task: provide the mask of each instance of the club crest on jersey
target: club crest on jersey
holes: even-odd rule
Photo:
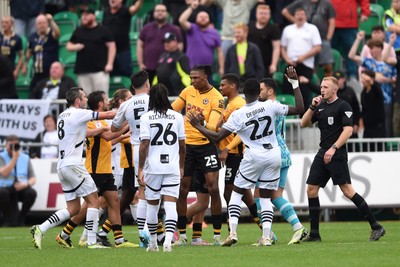
[[[352,116],[353,112],[349,111],[347,111],[346,110],[345,115],[349,118]]]
[[[206,105],[210,102],[209,101],[206,97],[204,100],[203,98],[203,104]]]
[[[328,123],[329,125],[333,125],[334,121],[334,117],[328,117]]]

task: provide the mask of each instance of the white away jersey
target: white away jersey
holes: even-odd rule
[[[82,109],[77,109],[73,107],[70,107],[59,115],[57,123],[57,129],[59,141],[59,154],[57,168],[60,169],[61,167],[73,165],[83,165],[82,157],[84,142],[85,142],[87,127],[87,122],[94,120],[98,118],[98,112],[94,112],[90,110]]]
[[[136,145],[140,144],[139,136],[140,134],[140,119],[142,115],[148,111],[149,99],[149,95],[145,94],[140,94],[138,95],[133,95],[132,98],[122,103],[118,110],[118,111],[112,122],[114,127],[121,128],[124,122],[128,120],[131,132],[131,144]]]
[[[145,173],[156,174],[180,174],[179,167],[179,140],[185,140],[184,121],[181,114],[169,109],[165,115],[151,111],[143,115],[140,122],[140,140],[150,140],[148,157],[145,163],[144,170]]]
[[[275,115],[286,115],[288,111],[288,106],[275,101],[268,100],[264,102],[257,101],[246,105],[232,113],[228,120],[222,127],[232,132],[237,133],[247,148],[254,152],[259,151],[265,152],[267,149],[278,148],[278,145],[275,130]]]

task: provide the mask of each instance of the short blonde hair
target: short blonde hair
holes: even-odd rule
[[[234,30],[238,29],[242,29],[246,32],[248,32],[248,28],[247,24],[241,23],[236,24],[234,26]]]
[[[335,88],[336,89],[340,88],[339,87],[339,84],[337,79],[335,77],[331,76],[326,76],[328,77],[324,77],[323,80],[324,81],[331,81]]]

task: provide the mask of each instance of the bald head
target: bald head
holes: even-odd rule
[[[36,17],[36,28],[38,33],[41,34],[46,34],[48,30],[49,26],[48,20],[45,15],[41,14]]]
[[[63,65],[59,62],[55,61],[57,62],[52,63],[51,67],[50,68],[50,78],[56,80],[60,80],[64,75],[64,69]]]

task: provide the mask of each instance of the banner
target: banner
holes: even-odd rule
[[[353,186],[358,193],[365,198],[370,207],[400,207],[400,193],[399,195],[400,181],[399,177],[400,169],[400,164],[397,163],[400,156],[400,152],[377,152],[373,153],[349,153],[349,168]],[[34,186],[38,193],[37,199],[32,209],[34,211],[54,211],[66,207],[64,196],[60,182],[57,176],[57,160],[45,159],[33,159],[32,164],[37,178],[37,182]],[[307,187],[306,182],[311,164],[315,154],[292,154],[292,160],[293,164],[289,169],[287,184],[284,193],[284,197],[290,201],[295,208],[308,208],[308,203],[306,189]],[[331,179],[324,189],[320,189],[319,196],[322,208],[355,208],[354,204],[344,196],[338,186],[333,186]],[[221,198],[222,207],[226,210],[226,203],[223,197],[224,187],[224,169],[221,169],[219,179],[219,187]],[[196,193],[190,191],[187,202],[190,204],[196,201]],[[242,208],[247,207],[242,202]]]
[[[0,100],[0,128],[1,130],[0,135],[5,137],[9,135],[16,135],[20,138],[27,139],[35,139],[38,134],[39,133],[44,130],[43,119],[48,113],[49,115],[50,100],[16,100],[10,99],[4,100]]]

